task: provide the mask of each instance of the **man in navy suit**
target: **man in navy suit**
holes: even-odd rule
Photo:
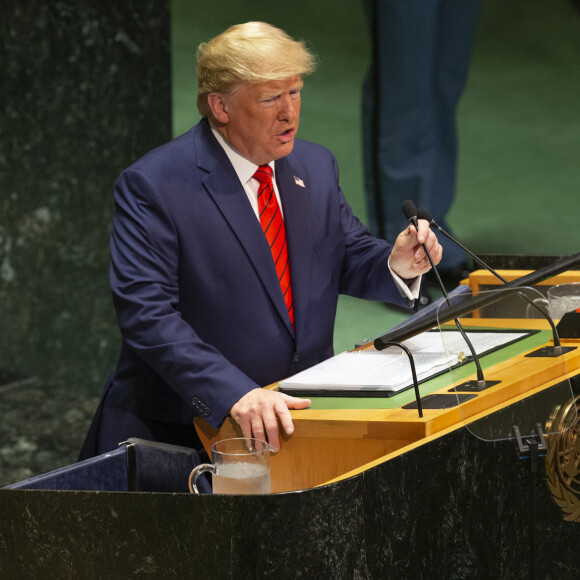
[[[311,402],[261,388],[333,356],[333,329],[339,293],[405,305],[417,297],[421,274],[429,270],[429,262],[419,242],[425,242],[436,262],[441,259],[441,248],[425,220],[401,233],[393,246],[371,236],[351,211],[338,184],[338,172],[334,156],[323,147],[296,139],[301,101],[302,76],[314,70],[314,59],[304,45],[266,23],[248,23],[233,27],[198,49],[198,107],[204,119],[188,132],[144,156],[121,175],[115,188],[115,212],[111,242],[111,286],[123,343],[117,369],[109,381],[81,454],[82,459],[113,449],[124,439],[135,437],[194,447],[199,446],[192,422],[197,414],[217,428],[229,415],[240,424],[243,434],[269,440],[275,450],[279,448],[278,422],[288,435],[293,429],[289,409],[305,409]],[[258,198],[263,188],[254,174],[259,167],[273,173],[273,192],[283,215],[293,303],[286,303],[269,245],[260,222]]]

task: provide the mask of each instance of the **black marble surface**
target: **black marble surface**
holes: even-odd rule
[[[5,0],[0,3],[0,401],[3,419],[0,423],[0,482],[4,484],[75,460],[102,386],[115,363],[120,340],[108,288],[108,238],[113,208],[113,184],[121,170],[151,148],[171,139],[171,85],[169,0],[132,0],[124,2],[93,0],[25,1]]]
[[[146,151],[171,138],[169,1],[150,0],[109,3],[98,0],[63,0],[55,2],[2,2],[0,25],[2,79],[0,122],[2,129],[0,141],[0,302],[2,369],[23,377],[38,376],[45,380],[60,380],[82,386],[104,382],[103,370],[114,362],[118,345],[107,282],[109,225],[112,217],[112,188],[121,170]]]
[[[569,580],[580,578],[580,522],[567,522],[547,483],[543,460],[537,474],[531,473],[529,460],[519,458],[514,441],[488,442],[474,436],[469,429],[463,427],[349,479],[311,490],[264,496],[193,496],[186,494],[0,490],[0,576],[39,578],[49,569],[55,577],[114,578],[144,577],[273,578],[346,578],[447,579],[532,578],[531,501],[535,500],[535,549],[538,579]],[[509,423],[517,413],[512,407],[500,412]],[[536,398],[537,408],[547,415],[546,399]]]

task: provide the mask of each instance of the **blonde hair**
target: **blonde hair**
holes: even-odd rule
[[[230,93],[243,83],[256,83],[274,80],[282,80],[298,75],[303,76],[316,70],[316,60],[303,41],[296,41],[283,31],[269,24],[262,22],[248,22],[233,26],[206,43],[200,44],[197,50],[197,67],[198,89],[197,104],[200,114],[205,117],[211,115],[207,97],[210,92]]]

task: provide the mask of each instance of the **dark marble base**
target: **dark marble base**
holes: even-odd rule
[[[9,490],[0,490],[0,572],[3,577],[41,578],[49,569],[54,577],[115,577],[304,578],[488,579],[492,578],[527,579],[532,577],[532,540],[534,544],[536,578],[562,580],[580,578],[580,522],[567,521],[552,495],[543,461],[537,474],[531,475],[529,460],[519,458],[514,441],[485,442],[463,427],[345,481],[311,490],[265,496],[191,496],[187,494]],[[523,410],[520,403],[494,415],[494,425],[511,424]],[[534,399],[548,414],[555,397],[553,391]]]
[[[120,343],[108,286],[109,233],[113,212],[112,189],[119,173],[141,155],[171,138],[170,0],[141,0],[137,2],[104,2],[100,0],[61,0],[54,2],[3,0],[0,4],[0,300],[0,486],[75,461],[108,374],[113,370]]]
[[[21,379],[36,378],[44,383],[57,383],[96,394],[116,360],[119,342],[107,281],[109,255],[108,238],[112,216],[113,185],[120,172],[144,153],[171,138],[171,77],[169,0],[106,3],[99,0],[61,0],[57,2],[21,2],[6,0],[0,9],[0,57],[2,76],[0,107],[0,318],[1,369]]]

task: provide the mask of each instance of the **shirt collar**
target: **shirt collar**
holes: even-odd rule
[[[246,184],[253,176],[259,166],[243,156],[223,137],[221,133],[210,124],[212,131],[218,142],[225,152],[233,166],[239,179],[242,184]],[[273,179],[275,179],[275,164],[272,160],[268,165],[272,168],[273,174]]]

